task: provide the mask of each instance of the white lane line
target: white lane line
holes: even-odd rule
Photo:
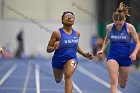
[[[31,72],[32,68],[31,65],[28,65],[27,67],[27,71],[24,84],[22,93],[26,93],[27,88],[29,79],[30,77]],[[31,63],[30,61],[29,63]]]
[[[92,73],[91,73],[82,67],[80,66],[78,66],[77,69],[78,71],[86,75],[92,79],[105,86],[109,88],[110,88],[110,84],[101,79]],[[118,89],[119,93],[124,93],[122,92],[119,90]]]
[[[83,93],[81,89],[74,83],[74,80],[73,82],[73,86],[75,90],[79,93]]]
[[[19,79],[23,79],[21,80],[25,79],[25,77],[17,75],[15,75],[9,78],[16,79],[14,78]],[[40,77],[41,80],[50,80],[50,78],[48,77]],[[35,77],[30,75],[30,78],[31,80],[34,79],[34,78]]]
[[[35,67],[35,75],[36,87],[36,93],[40,93],[40,66],[36,64]]]
[[[51,89],[46,89],[48,88],[44,89],[41,89],[42,92],[51,93],[51,92],[56,93],[60,92],[58,93],[64,93],[64,89],[53,89],[55,88]],[[7,90],[12,91],[10,90],[14,91],[12,90],[16,91],[14,90],[18,91],[22,90],[22,88],[12,87],[0,87],[1,90]],[[34,91],[37,89],[35,88],[28,88],[28,91]],[[33,93],[34,92],[32,92],[32,93]]]
[[[7,78],[11,76],[10,75],[16,70],[17,66],[17,64],[13,65],[3,77],[0,81],[0,86],[4,83]]]

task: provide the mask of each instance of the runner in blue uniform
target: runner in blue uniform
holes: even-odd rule
[[[116,12],[114,12],[112,16],[114,23],[109,24],[106,26],[107,34],[105,38],[104,43],[101,50],[97,52],[97,55],[99,55],[103,53],[105,49],[109,42],[110,40],[110,50],[107,59],[107,66],[110,78],[110,93],[118,93],[118,88],[117,90],[118,82],[119,82],[121,88],[125,88],[127,80],[128,80],[128,76],[130,72],[130,67],[132,63],[133,60],[136,60],[136,55],[140,47],[139,39],[135,29],[133,25],[129,23],[125,22],[127,14],[128,15],[129,15],[128,12],[129,8],[121,2],[119,7]],[[134,40],[136,45],[132,53],[131,50],[131,36]]]
[[[58,30],[53,32],[51,37],[49,43],[48,42],[47,52],[50,53],[54,51],[55,51],[52,60],[52,64],[54,75],[54,76],[56,83],[62,82],[61,81],[63,77],[63,73],[64,74],[65,86],[65,93],[72,93],[72,75],[77,67],[78,61],[76,54],[77,52],[84,56],[85,57],[90,59],[90,60],[94,57],[92,53],[87,52],[87,53],[82,50],[78,44],[79,42],[80,33],[72,28],[73,23],[74,25],[75,18],[73,13],[71,12],[64,12],[62,16],[62,21],[63,27]]]

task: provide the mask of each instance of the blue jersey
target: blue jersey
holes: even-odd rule
[[[115,24],[114,23],[111,31],[109,34],[110,42],[110,50],[108,55],[108,59],[116,59],[114,60],[119,61],[120,66],[122,63],[122,66],[125,66],[125,63],[128,63],[123,61],[129,61],[130,64],[126,64],[126,66],[131,64],[131,59],[129,59],[129,57],[131,53],[130,49],[131,45],[130,47],[131,36],[128,34],[127,29],[127,24],[128,23],[124,22],[124,26],[123,26],[121,31],[117,31]]]
[[[61,27],[59,30],[61,34],[60,43],[59,47],[54,53],[54,55],[52,59],[52,63],[53,67],[59,68],[63,68],[63,66],[67,61],[71,59],[75,59],[77,62],[77,57],[76,55],[78,48],[79,39],[77,35],[75,30],[73,28],[72,30],[72,34],[70,35],[66,34]]]

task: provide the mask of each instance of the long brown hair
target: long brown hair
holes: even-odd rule
[[[131,7],[129,7],[124,4],[123,3],[122,1],[119,6],[119,7],[116,12],[113,13],[112,17],[114,21],[119,21],[126,20],[126,16],[130,16],[129,12],[129,8]]]

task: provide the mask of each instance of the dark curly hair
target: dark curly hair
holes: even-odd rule
[[[65,11],[67,12],[63,12],[61,19],[63,20],[63,19],[65,15],[66,14],[70,13],[71,14],[74,16],[74,13],[69,11]]]

